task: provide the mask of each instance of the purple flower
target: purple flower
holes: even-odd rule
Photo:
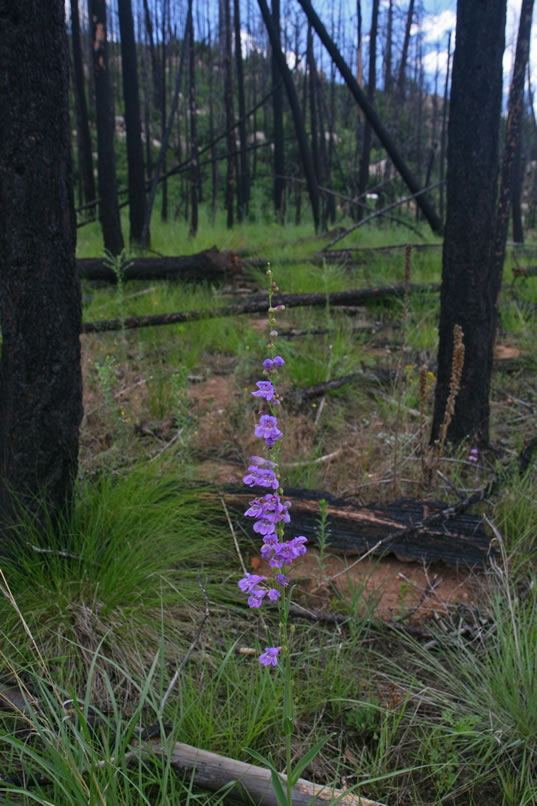
[[[238,582],[239,588],[244,592],[250,593],[256,589],[262,581],[263,582],[266,578],[262,576],[246,572],[245,577]]]
[[[269,468],[261,468],[255,465],[250,465],[248,469],[249,473],[243,477],[243,481],[246,485],[251,486],[257,485],[267,487],[271,487],[275,490],[277,490],[279,486],[279,482],[273,470]]]
[[[472,448],[474,449],[471,449],[469,457],[468,456],[469,461],[473,462],[477,462],[479,461],[478,456],[478,449],[476,448]]]
[[[277,426],[277,418],[273,416],[264,414],[265,415],[261,415],[259,423],[256,425],[254,433],[256,437],[265,439],[266,447],[272,447],[278,439],[280,439],[283,435]]]
[[[263,666],[276,666],[278,661],[278,655],[280,651],[281,647],[267,647],[261,655],[260,654],[259,661]]]
[[[274,369],[282,367],[285,363],[284,359],[278,355],[272,359],[268,358],[263,361],[263,365],[264,369],[268,372],[272,371]],[[275,331],[271,331],[271,335],[278,333]]]
[[[269,565],[274,568],[281,568],[282,565],[291,563],[300,556],[306,554],[306,549],[304,544],[308,541],[304,536],[299,536],[288,542],[278,543],[269,547],[275,552],[269,560]],[[266,559],[269,553],[267,550],[263,551],[264,545],[261,550],[262,554]]]
[[[273,588],[268,590],[268,598],[273,602],[277,600],[280,596],[280,592],[276,589]]]
[[[271,382],[272,381],[258,381],[255,386],[259,387],[257,391],[250,393],[254,396],[263,398],[270,402],[274,397],[275,391]]]
[[[279,573],[281,574],[277,574],[277,580],[279,585],[283,587],[287,586],[289,584],[289,580],[287,576],[283,574]]]
[[[248,604],[250,608],[259,608],[262,604],[264,598],[267,594],[267,591],[263,589],[257,589],[259,590],[254,590],[248,598]]]
[[[273,534],[275,530],[275,524],[267,520],[259,520],[254,523],[253,529],[256,533],[267,536]]]

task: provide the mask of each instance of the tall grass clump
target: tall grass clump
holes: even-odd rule
[[[226,549],[218,521],[218,511],[205,494],[172,475],[159,473],[157,466],[145,465],[119,476],[107,475],[81,482],[78,488],[71,516],[58,524],[48,523],[44,531],[28,520],[22,520],[14,530],[11,553],[2,563],[4,574],[37,642],[47,657],[53,659],[58,674],[62,669],[67,678],[80,666],[87,669],[91,653],[99,646],[105,655],[120,666],[141,672],[159,644],[163,620],[170,640],[179,641],[182,630],[189,630],[191,609],[201,598],[196,574],[208,572],[208,589],[211,599],[222,598],[219,588],[224,573]],[[16,645],[19,626],[17,615],[6,598],[0,599],[0,625],[4,639]]]

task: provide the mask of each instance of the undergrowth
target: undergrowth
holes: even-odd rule
[[[82,337],[86,416],[82,427],[81,474],[71,518],[42,532],[23,520],[10,544],[15,548],[1,563],[0,642],[0,794],[5,803],[186,803],[226,803],[226,792],[210,793],[194,783],[191,773],[178,773],[171,755],[158,749],[178,741],[248,762],[247,746],[282,766],[278,679],[263,673],[255,657],[266,641],[265,629],[248,618],[235,591],[241,556],[248,565],[253,543],[223,504],[219,484],[237,485],[254,449],[250,392],[263,346],[266,315],[211,317],[198,322]],[[497,559],[474,577],[474,601],[446,603],[441,617],[407,630],[409,582],[402,580],[395,629],[380,612],[383,589],[368,586],[380,563],[376,559],[359,583],[330,547],[330,515],[325,512],[317,588],[300,575],[298,605],[321,607],[328,621],[292,614],[297,675],[295,756],[330,733],[333,737],[303,775],[325,785],[343,787],[383,803],[523,806],[537,799],[536,739],[537,651],[535,562],[536,478],[531,460],[521,469],[518,459],[533,434],[537,396],[532,343],[535,338],[531,278],[512,287],[508,260],[500,309],[499,345],[511,350],[496,366],[492,382],[492,447],[473,462],[468,445],[445,449],[428,495],[452,503],[496,478],[498,483],[478,511],[486,516]],[[394,299],[342,311],[332,306],[290,309],[281,317],[279,343],[287,361],[282,465],[288,486],[324,490],[356,504],[394,501],[394,433],[398,433],[397,483],[403,498],[423,495],[422,456],[428,437],[436,366],[438,294],[425,291],[410,296],[402,363],[402,302]],[[260,219],[229,232],[220,218],[189,241],[187,226],[154,224],[153,247],[162,254],[184,254],[211,247],[242,249],[270,259],[283,292],[321,292],[403,282],[403,252],[370,257],[359,265],[306,262],[323,243],[292,242],[312,233],[309,226],[279,228]],[[84,320],[214,308],[235,302],[238,295],[260,290],[257,268],[226,285],[124,282],[120,290],[85,283]],[[407,241],[405,229],[367,227],[340,245],[358,247]],[[412,283],[439,282],[441,250],[433,249],[412,256]],[[96,224],[80,230],[79,257],[102,253]],[[309,387],[352,375],[340,388],[309,396]],[[179,676],[163,709],[163,696],[177,671]],[[266,610],[266,627],[276,626],[274,612]]]

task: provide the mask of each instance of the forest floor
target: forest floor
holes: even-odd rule
[[[297,676],[308,685],[297,692],[294,752],[299,755],[326,733],[333,736],[304,774],[319,783],[342,786],[386,804],[530,804],[537,795],[537,710],[535,548],[537,544],[536,473],[526,446],[534,439],[537,390],[535,345],[535,278],[513,281],[507,259],[492,383],[490,449],[476,453],[471,443],[431,453],[428,445],[435,374],[439,297],[433,289],[410,294],[407,311],[401,298],[380,299],[356,306],[293,308],[278,315],[277,351],[287,362],[281,377],[281,476],[299,520],[306,513],[313,525],[308,554],[293,568]],[[262,313],[82,336],[85,415],[81,433],[81,488],[68,552],[77,562],[43,560],[39,580],[31,596],[13,570],[10,585],[28,628],[63,691],[82,690],[106,722],[111,713],[139,711],[150,724],[181,656],[191,652],[165,720],[181,741],[247,761],[246,746],[281,760],[279,682],[263,680],[250,653],[265,645],[266,628],[278,629],[273,610],[248,611],[236,586],[242,569],[261,574],[267,567],[235,500],[251,456],[261,452],[253,433],[257,410],[251,396],[266,352],[268,317]],[[168,255],[199,251],[220,235],[219,247],[238,249],[269,259],[281,293],[321,293],[403,283],[404,250],[373,252],[358,263],[309,263],[323,242],[299,239],[307,230],[278,230],[279,247],[274,245],[274,229],[251,234],[246,227],[234,234],[212,231],[188,246],[166,243]],[[264,269],[244,267],[221,283],[125,282],[119,289],[100,283],[84,283],[84,321],[213,308],[245,300],[267,289]],[[374,548],[374,539],[355,550],[337,547],[344,518],[379,518],[378,511],[402,501],[418,502],[426,519],[429,506],[455,506],[482,491],[481,501],[463,509],[492,552],[471,563],[452,523],[444,522],[445,541],[429,555],[428,529],[414,555]],[[115,803],[223,803],[225,796],[185,788],[167,769],[138,780],[138,802],[129,789],[131,778],[95,782],[96,792],[111,786]],[[441,249],[413,252],[411,283],[440,282]],[[349,247],[405,244],[405,230],[370,228],[349,238]],[[31,652],[19,647],[7,665],[26,681],[32,670]],[[12,612],[5,620],[9,644],[16,647],[22,625]],[[50,798],[56,784],[24,781],[21,785]],[[16,778],[24,764],[12,746],[9,767]],[[210,603],[210,621],[198,635],[206,594]],[[312,387],[350,376],[339,388],[312,391]],[[91,239],[79,249],[88,257],[96,247]]]

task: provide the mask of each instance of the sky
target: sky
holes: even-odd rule
[[[427,52],[424,59],[426,72],[430,76],[434,75],[438,63],[441,76],[445,76],[445,67],[447,60],[447,36],[450,31],[455,31],[456,19],[456,0],[422,0],[425,13],[422,27]],[[513,66],[520,10],[522,0],[508,0],[507,7],[506,36],[506,47],[504,55],[503,64],[505,95],[507,95]],[[533,84],[537,87],[537,10],[533,16],[532,36],[530,46],[530,60],[532,80]]]

